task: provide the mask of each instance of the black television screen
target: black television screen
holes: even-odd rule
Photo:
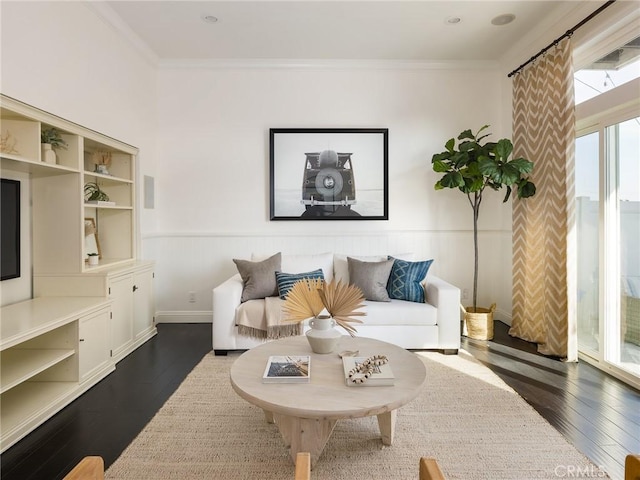
[[[20,277],[20,182],[16,180],[0,179],[0,203],[1,207],[0,218],[0,226],[1,248],[0,252],[1,276],[0,280],[5,280]]]

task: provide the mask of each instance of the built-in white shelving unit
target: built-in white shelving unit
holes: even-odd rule
[[[0,324],[0,360],[2,367],[0,377],[0,423],[2,430],[1,443],[4,450],[113,370],[115,367],[107,352],[94,361],[92,378],[81,379],[79,373],[79,344],[86,340],[79,336],[79,324],[84,318],[99,316],[104,325],[109,323],[111,299],[103,297],[43,297],[2,307],[2,320]],[[91,348],[104,352],[99,343],[107,343],[107,338],[96,339]]]
[[[0,132],[2,136],[0,172],[9,171],[27,174],[30,185],[30,224],[21,226],[31,231],[33,299],[0,307],[0,452],[5,450],[112,371],[117,362],[155,334],[153,287],[153,262],[137,260],[136,247],[136,148],[3,95],[0,99]],[[57,128],[67,145],[67,149],[56,149],[57,163],[44,163],[41,151],[40,137],[42,129]],[[95,183],[108,195],[112,205],[87,204],[83,187],[88,183]],[[87,251],[99,246],[100,255],[98,266],[88,265]],[[111,160],[106,173],[97,171],[95,159],[106,156]],[[97,241],[88,241],[86,223],[95,225]]]

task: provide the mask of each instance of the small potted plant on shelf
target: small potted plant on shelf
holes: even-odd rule
[[[57,129],[53,128],[50,128],[41,130],[41,160],[47,163],[56,164],[57,162],[57,155],[54,149],[65,149],[69,146],[63,139]]]
[[[96,182],[90,182],[85,184],[84,188],[85,202],[90,203],[109,202],[109,197],[100,187]]]
[[[491,134],[480,135],[490,126],[485,125],[475,135],[470,129],[462,132],[457,138],[459,142],[456,150],[456,142],[454,138],[449,139],[445,145],[446,151],[432,155],[432,166],[434,171],[444,175],[435,183],[435,189],[456,188],[467,196],[473,213],[474,263],[473,292],[473,305],[464,309],[465,327],[471,338],[487,340],[493,338],[493,315],[495,304],[489,309],[477,307],[478,257],[478,218],[484,191],[487,187],[497,191],[506,186],[507,190],[503,203],[508,201],[513,189],[516,189],[518,198],[526,198],[535,195],[536,187],[527,176],[533,169],[533,162],[523,158],[509,159],[514,147],[509,139],[502,139],[497,142],[481,142]]]
[[[99,263],[99,257],[98,253],[92,252],[94,253],[88,253],[88,262],[89,266],[97,266]]]

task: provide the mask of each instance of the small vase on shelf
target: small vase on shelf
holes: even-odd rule
[[[57,164],[57,156],[50,143],[41,143],[41,160],[46,163],[51,164]]]
[[[108,169],[106,165],[101,165],[97,164],[99,165],[95,165],[95,172],[101,174],[105,175],[109,175],[109,173]]]
[[[99,256],[95,254],[93,255],[89,255],[88,258],[88,265],[91,266],[97,266],[99,263]]]
[[[313,352],[320,354],[328,354],[334,352],[342,335],[341,333],[334,328],[336,324],[334,319],[327,315],[320,315],[309,321],[310,329],[306,332],[306,336]]]

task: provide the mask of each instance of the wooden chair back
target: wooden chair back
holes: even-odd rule
[[[420,459],[419,480],[446,480],[436,460],[432,458],[423,457]]]
[[[295,480],[310,480],[311,463],[310,454],[309,452],[299,452],[296,457],[295,474]]]
[[[630,454],[626,456],[625,463],[625,480],[640,480],[640,455],[634,455]]]
[[[101,456],[86,456],[73,468],[73,470],[66,475],[63,480],[104,480],[104,462]]]
[[[101,456],[87,456],[80,461],[69,474],[64,477],[64,480],[104,480],[104,462]],[[419,480],[446,480],[435,459],[423,457],[420,460]],[[295,476],[295,480],[311,480],[311,461],[309,452],[301,452],[296,455]],[[634,456],[630,455],[627,457],[626,470],[632,471],[627,467],[630,463],[632,468],[636,468],[635,473],[638,476],[626,476],[624,480],[640,480],[640,456]]]

